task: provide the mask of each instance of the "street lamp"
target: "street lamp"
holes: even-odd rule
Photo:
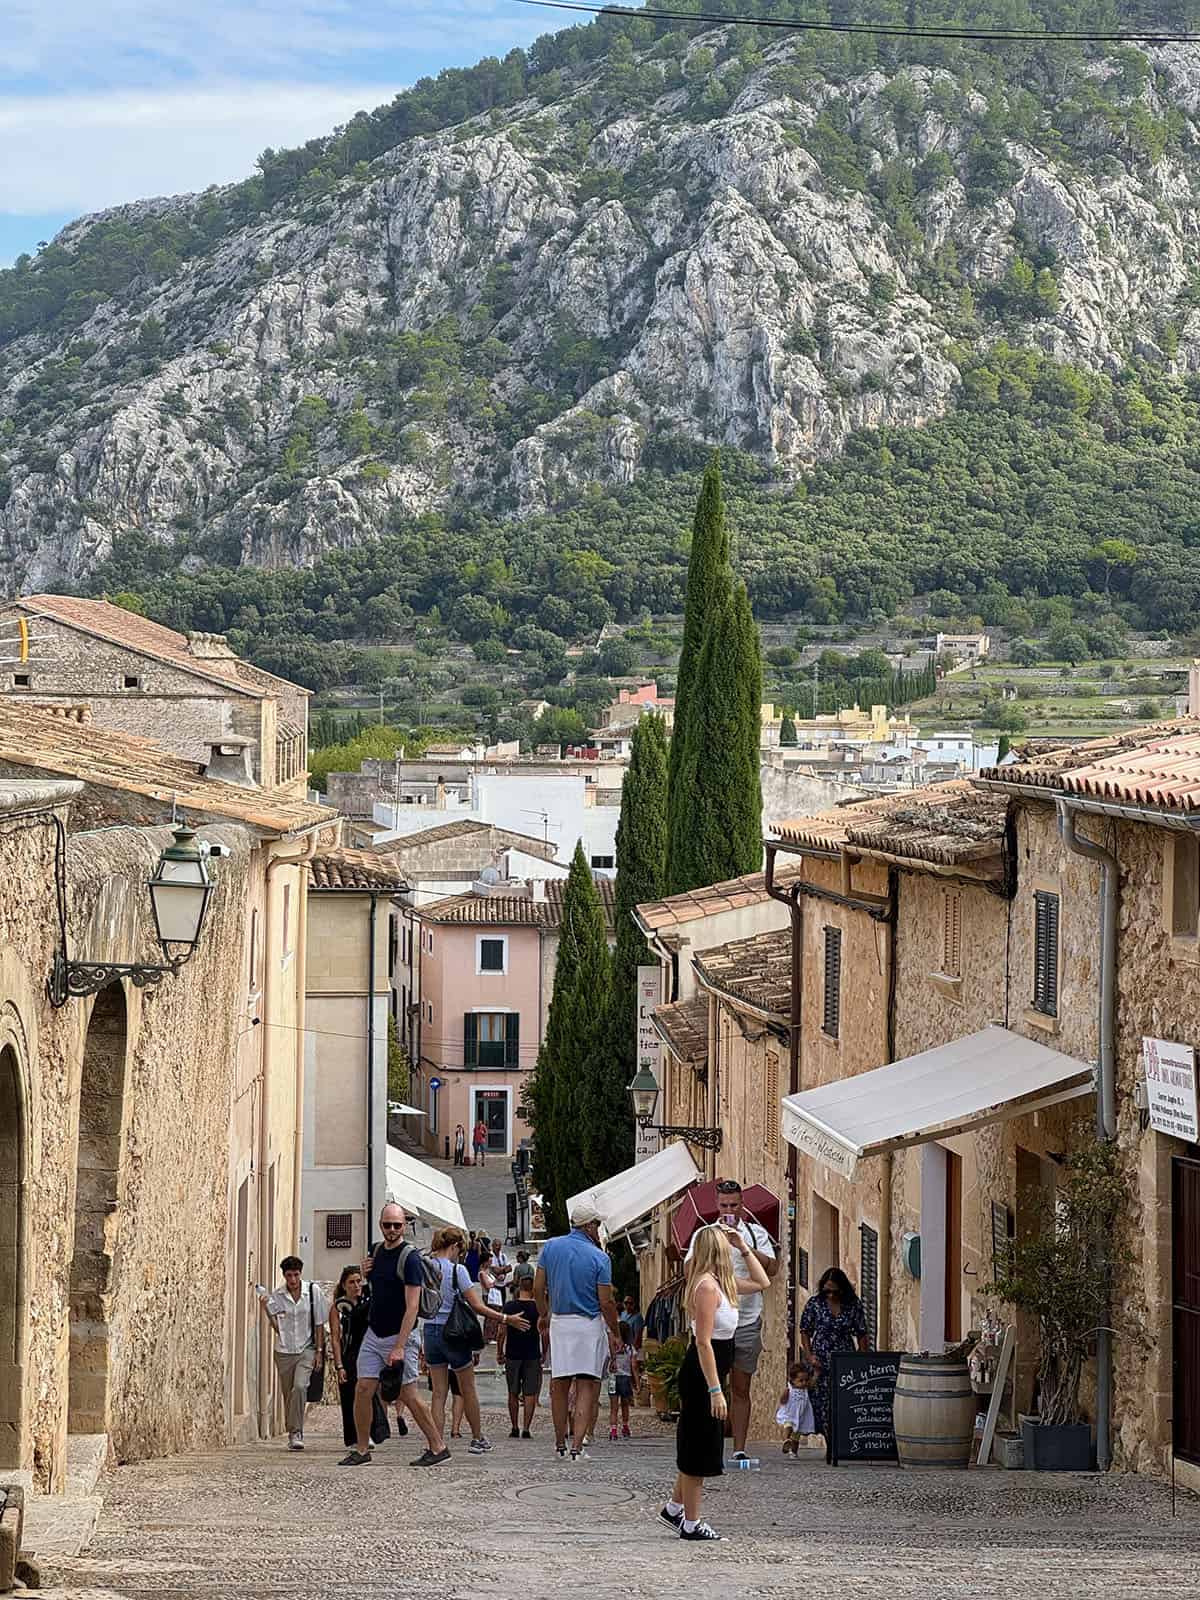
[[[166,959],[164,964],[99,962],[70,959],[67,936],[66,906],[65,831],[59,823],[56,853],[56,886],[59,921],[59,945],[47,985],[51,1005],[60,1009],[70,998],[91,995],[114,981],[129,979],[137,988],[157,985],[167,973],[175,973],[190,958],[198,943],[213,889],[203,848],[197,843],[195,832],[185,825],[175,826],[173,843],[165,848],[148,883],[157,936]]]
[[[716,1152],[722,1149],[723,1132],[721,1128],[666,1125],[655,1125],[653,1121],[660,1093],[660,1089],[649,1062],[644,1059],[627,1088],[633,1107],[636,1122],[643,1131],[653,1131],[664,1137],[678,1137],[691,1144]]]

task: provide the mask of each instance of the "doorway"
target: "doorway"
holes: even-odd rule
[[[829,1267],[840,1267],[840,1211],[814,1190],[812,1194],[811,1272],[814,1288]]]
[[[511,1091],[507,1088],[478,1089],[474,1091],[475,1112],[473,1119],[473,1128],[482,1119],[487,1133],[486,1154],[506,1155],[509,1149],[509,1099]]]
[[[1200,1465],[1200,1162],[1175,1157],[1172,1163],[1173,1351],[1174,1425],[1174,1453],[1181,1459]]]
[[[126,1058],[126,1003],[122,987],[113,983],[100,992],[93,1007],[84,1048],[80,1096],[73,1250],[70,1284],[70,1347],[68,1401],[68,1432],[91,1434],[109,1432],[110,1329],[109,1322],[119,1222],[118,1201]]]
[[[919,1336],[921,1349],[940,1352],[947,1343],[957,1342],[962,1336],[963,1267],[962,1262],[962,1159],[956,1152],[933,1142],[921,1146],[921,1203],[920,1218],[921,1264],[919,1315]]]
[[[28,1161],[26,1129],[17,1055],[10,1045],[0,1050],[0,1469],[22,1467],[21,1453],[24,1393],[23,1344],[25,1322],[24,1193]]]

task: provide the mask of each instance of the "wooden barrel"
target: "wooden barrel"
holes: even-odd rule
[[[893,1416],[898,1456],[902,1468],[967,1468],[970,1460],[978,1401],[971,1387],[967,1363],[964,1357],[906,1354],[901,1357],[896,1383]]]

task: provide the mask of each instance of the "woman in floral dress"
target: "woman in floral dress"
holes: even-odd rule
[[[803,1353],[813,1362],[817,1370],[817,1380],[811,1391],[816,1428],[829,1439],[829,1385],[833,1355],[839,1352],[866,1351],[869,1347],[865,1312],[846,1275],[839,1268],[831,1267],[822,1275],[816,1293],[810,1297],[801,1316],[800,1333]]]

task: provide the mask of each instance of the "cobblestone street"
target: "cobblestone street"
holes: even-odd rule
[[[539,1413],[532,1442],[510,1441],[498,1410],[489,1417],[493,1454],[473,1459],[458,1442],[452,1464],[426,1473],[409,1470],[413,1439],[393,1440],[368,1469],[338,1470],[341,1443],[331,1408],[310,1414],[306,1454],[289,1454],[281,1442],[126,1467],[108,1475],[99,1533],[81,1557],[47,1564],[45,1578],[60,1600],[248,1600],[275,1595],[317,1600],[332,1591],[374,1596],[542,1600],[579,1590],[591,1600],[737,1600],[871,1587],[893,1598],[1126,1596],[1135,1592],[1200,1598],[1200,1502],[1182,1493],[1172,1521],[1169,1491],[1144,1479],[990,1472],[910,1474],[891,1467],[828,1470],[819,1459],[784,1462],[775,1444],[761,1446],[762,1473],[726,1475],[706,1496],[706,1511],[733,1542],[709,1547],[682,1545],[656,1518],[673,1470],[673,1440],[641,1413],[642,1437],[618,1444],[596,1443],[592,1462],[569,1465],[553,1456],[548,1415]],[[498,1380],[480,1375],[494,1398]]]

